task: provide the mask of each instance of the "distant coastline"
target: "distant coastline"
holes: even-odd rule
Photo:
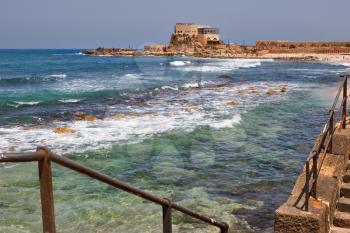
[[[104,48],[100,47],[94,50],[86,50],[81,53],[93,56],[176,56],[183,55],[191,57],[218,58],[242,58],[286,60],[311,61],[321,61],[345,64],[350,64],[350,42],[321,42],[317,41],[305,42],[293,42],[281,40],[258,40],[254,46],[248,46],[236,44],[225,44],[220,38],[219,29],[217,28],[205,25],[199,25],[192,23],[177,23],[174,28],[174,32],[171,36],[169,44],[165,45],[159,44],[145,45],[142,51],[126,48]]]
[[[143,56],[184,56],[201,58],[211,58],[234,59],[269,59],[285,61],[318,61],[343,65],[350,66],[350,53],[286,53],[265,53],[261,54],[257,53],[239,53],[228,56],[224,56],[216,55],[210,56],[202,54],[188,54],[180,52],[151,52],[128,50],[122,50],[122,51],[118,48],[99,48],[95,50],[86,50],[82,51],[83,54],[91,56],[132,56],[136,57]]]

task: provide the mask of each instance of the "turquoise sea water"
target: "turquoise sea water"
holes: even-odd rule
[[[311,62],[286,62],[267,60],[244,60],[200,59],[184,57],[90,57],[81,55],[80,50],[0,50],[0,152],[11,151],[34,151],[37,145],[45,145],[60,154],[160,196],[171,198],[185,206],[230,223],[232,232],[271,232],[273,227],[273,212],[287,197],[318,132],[326,118],[327,110],[334,96],[334,89],[339,83],[339,73],[350,70],[345,66]],[[99,183],[54,164],[53,168],[57,227],[59,232],[161,232],[161,207]],[[36,163],[23,164],[0,164],[0,232],[41,232],[38,174]],[[189,217],[174,213],[174,232],[216,232],[216,230]],[[73,118],[77,111],[98,117],[95,121],[80,121]],[[66,127],[76,130],[74,134],[54,134],[53,128]],[[271,89],[277,90],[273,95],[266,94]],[[287,87],[287,93],[280,92],[281,87]]]

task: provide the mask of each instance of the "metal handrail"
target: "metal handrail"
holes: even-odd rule
[[[163,214],[163,233],[172,233],[172,208],[192,217],[219,228],[221,233],[228,233],[229,227],[227,223],[218,221],[215,220],[185,207],[181,206],[167,198],[162,198],[120,181],[109,176],[75,162],[69,159],[54,153],[45,147],[38,147],[36,153],[10,153],[0,154],[0,163],[11,162],[33,162],[37,161],[39,165],[40,192],[41,198],[43,233],[56,233],[55,221],[54,204],[52,181],[51,161],[62,166],[80,173],[99,181],[140,197],[147,200],[162,206]]]
[[[347,95],[347,85],[349,74],[344,74],[340,75],[343,79],[339,87],[334,101],[330,110],[328,114],[327,120],[320,135],[308,157],[305,163],[305,184],[303,189],[296,201],[294,205],[296,208],[304,195],[305,195],[305,200],[304,204],[300,208],[309,211],[309,202],[310,196],[317,199],[317,181],[324,161],[327,153],[332,153],[332,141],[335,129],[338,126],[334,126],[334,119],[335,111],[341,92],[343,93],[342,102],[341,100],[340,108],[342,112],[342,115],[340,123],[340,128],[345,130],[346,126],[346,121],[347,113],[346,115]],[[323,152],[322,160],[319,165],[319,157]],[[312,163],[312,166],[309,164]]]

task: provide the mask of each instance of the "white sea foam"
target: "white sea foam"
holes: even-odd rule
[[[166,93],[166,96],[160,95],[156,100],[147,104],[143,107],[133,105],[122,107],[119,104],[110,106],[106,118],[88,122],[89,121],[56,122],[52,125],[44,128],[35,128],[27,130],[20,126],[9,128],[0,128],[0,133],[2,140],[0,140],[0,151],[7,151],[11,148],[15,148],[18,151],[33,151],[37,145],[45,145],[51,148],[56,152],[61,153],[75,152],[108,147],[116,143],[131,142],[136,142],[153,135],[177,129],[185,131],[190,131],[201,125],[208,125],[214,129],[233,128],[239,125],[242,120],[240,114],[247,108],[271,101],[277,101],[287,97],[289,93],[297,89],[300,84],[295,83],[273,82],[256,82],[252,83],[246,82],[239,85],[221,87],[218,89],[211,89],[201,88],[196,91],[186,88],[173,92]],[[283,85],[288,87],[288,93],[277,93],[272,96],[266,95],[266,91],[270,88],[277,90]],[[52,131],[57,127],[65,127],[74,129],[76,132],[72,134],[57,134]],[[121,112],[130,112],[137,113],[137,116],[127,115],[121,119],[114,119],[110,116]],[[237,103],[235,106],[230,106],[226,103],[233,100]],[[190,87],[198,85],[194,83],[184,84]],[[243,95],[238,92],[243,89],[247,91]],[[252,88],[255,88],[257,92],[251,93]],[[143,112],[152,112],[152,114],[143,114]]]
[[[15,101],[13,102],[17,104],[17,108],[18,106],[27,105],[33,106],[39,104],[40,102],[33,101],[23,102],[19,101]]]
[[[241,68],[249,68],[253,67],[260,66],[263,61],[271,61],[273,60],[252,59],[215,59],[211,60],[205,59],[204,62],[200,64],[183,67],[181,69],[182,71],[186,71],[188,72],[192,71],[203,72],[215,72],[230,71],[235,70]]]
[[[350,67],[350,63],[341,63],[341,65],[345,66]]]
[[[58,100],[59,102],[64,103],[77,103],[81,101],[80,99],[61,99],[63,100]]]
[[[181,87],[186,88],[195,88],[206,85],[207,84],[209,83],[206,81],[201,81],[199,82],[193,82],[187,83],[182,85]]]
[[[161,89],[164,90],[168,89],[176,91],[179,90],[177,86],[173,87],[169,86],[162,86]]]
[[[197,83],[187,83],[181,86],[184,88],[194,88],[199,87],[199,83],[195,82]]]
[[[47,75],[47,77],[60,78],[65,78],[68,76],[65,74],[53,74],[51,75]]]
[[[187,64],[191,64],[191,61],[173,61],[168,63],[171,65],[174,66],[185,66]]]
[[[128,77],[134,77],[139,75],[136,74],[126,74],[123,76]]]
[[[220,129],[221,128],[231,128],[235,125],[239,124],[241,122],[241,118],[240,114],[236,114],[232,119],[227,119],[211,123],[210,126],[214,128]]]

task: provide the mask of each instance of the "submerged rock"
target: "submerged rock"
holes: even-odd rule
[[[269,88],[266,94],[270,96],[274,95],[276,92],[274,89],[270,88],[270,90]]]
[[[80,111],[78,111],[74,113],[74,120],[84,120],[84,118],[86,114],[87,113]]]
[[[240,77],[240,81],[243,82],[243,81],[247,81],[247,78],[243,77]]]
[[[82,118],[86,121],[93,121],[97,120],[96,116],[88,115],[90,116],[85,116]]]
[[[226,80],[230,80],[234,77],[227,75],[221,75],[217,77],[217,79]]]
[[[246,91],[243,89],[241,90],[240,90],[237,92],[241,95],[245,94]]]
[[[60,134],[71,134],[76,132],[75,130],[68,128],[56,128],[52,131],[55,133]]]
[[[129,115],[133,118],[134,118],[138,117],[138,113],[134,112],[131,112]]]
[[[24,130],[28,130],[41,129],[45,127],[44,125],[36,125],[32,126],[23,128]]]
[[[87,113],[80,111],[78,111],[73,114],[76,116],[83,116]]]
[[[236,101],[232,100],[226,102],[227,105],[232,107],[236,105]]]
[[[143,115],[146,116],[151,116],[155,115],[154,112],[148,111],[146,112],[144,112]]]
[[[283,86],[282,88],[281,86],[280,92],[284,93],[287,92],[287,87]]]
[[[125,114],[119,113],[112,116],[112,118],[116,120],[124,119],[126,116]]]

